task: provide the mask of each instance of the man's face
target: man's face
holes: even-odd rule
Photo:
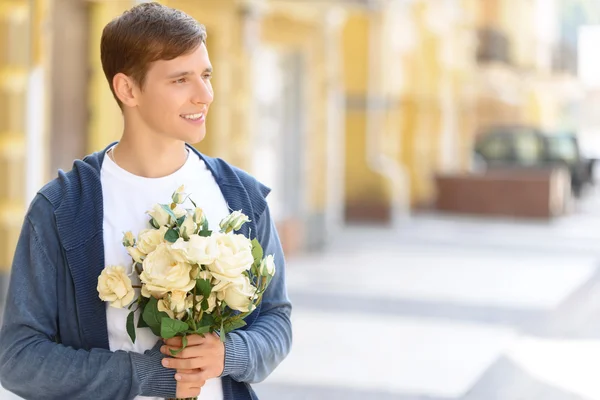
[[[210,81],[212,74],[212,70],[206,46],[202,44],[191,53],[183,55],[171,60],[160,60],[152,63],[147,73],[143,89],[136,88],[137,108],[141,119],[148,129],[158,135],[184,141],[192,144],[200,142],[206,134],[206,127],[205,122],[209,107],[213,100],[213,89]]]

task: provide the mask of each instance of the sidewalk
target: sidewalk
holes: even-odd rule
[[[300,399],[491,400],[554,400],[596,399],[591,380],[579,379],[590,367],[595,367],[594,355],[600,343],[600,329],[588,323],[600,308],[600,300],[589,295],[590,290],[600,292],[597,250],[591,237],[584,245],[575,246],[579,233],[570,236],[558,226],[450,218],[419,217],[409,227],[395,231],[372,227],[352,227],[343,232],[327,253],[289,260],[288,283],[294,306],[294,347],[290,355],[266,382],[256,387],[262,399]],[[584,330],[587,341],[580,340]]]

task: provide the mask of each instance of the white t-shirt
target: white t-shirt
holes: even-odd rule
[[[150,228],[149,223],[150,218],[146,213],[155,204],[170,204],[172,194],[180,185],[185,185],[185,191],[196,204],[203,209],[209,223],[209,229],[218,230],[219,223],[229,212],[226,202],[212,174],[203,161],[195,153],[188,151],[188,157],[184,165],[171,175],[159,178],[147,178],[134,175],[121,168],[106,154],[101,169],[104,215],[103,223],[104,235],[104,252],[106,265],[121,265],[125,267],[135,285],[139,285],[139,278],[136,273],[132,273],[132,260],[122,244],[123,232],[131,231],[136,237],[141,230]],[[126,319],[130,310],[111,307],[106,302],[106,309],[109,343],[111,351],[121,350],[142,353],[155,345],[158,339],[149,328],[136,328],[136,342],[132,343],[126,329]],[[223,400],[221,378],[215,378],[207,381],[200,394],[199,400]],[[160,400],[154,398],[138,396],[135,400]],[[189,201],[182,205],[186,208],[193,208]],[[135,318],[136,325],[139,318],[139,311]]]

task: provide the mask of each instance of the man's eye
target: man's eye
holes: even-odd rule
[[[187,81],[186,78],[182,78],[175,80],[174,83],[185,83]]]
[[[212,74],[206,74],[202,77],[207,80],[208,80],[212,79]]]

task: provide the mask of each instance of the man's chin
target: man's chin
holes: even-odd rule
[[[190,144],[194,145],[199,143],[204,139],[206,135],[206,131],[204,130],[200,131],[202,132],[198,132],[193,135],[188,135],[187,139],[185,141]]]

